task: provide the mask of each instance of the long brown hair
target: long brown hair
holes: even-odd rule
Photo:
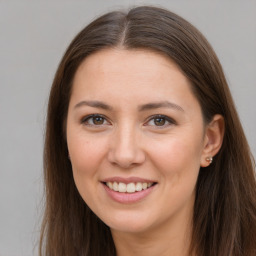
[[[46,204],[40,243],[40,255],[55,256],[75,255],[84,256],[116,255],[115,249],[110,230],[89,208],[79,195],[73,179],[71,166],[68,156],[65,129],[67,113],[74,75],[81,62],[89,55],[101,49],[119,47],[127,49],[141,48],[159,52],[176,62],[191,83],[192,89],[200,104],[205,122],[209,122],[215,114],[221,114],[225,121],[225,133],[222,148],[215,158],[213,164],[200,170],[196,188],[191,249],[197,256],[256,256],[256,198],[255,165],[232,99],[222,68],[212,48],[200,32],[189,23],[177,15],[161,8],[143,6],[131,9],[128,13],[118,11],[109,13],[95,20],[80,32],[70,44],[60,63],[53,82],[49,100],[45,141],[44,162]]]

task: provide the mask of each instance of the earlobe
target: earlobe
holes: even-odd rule
[[[204,142],[204,146],[201,158],[201,167],[205,167],[209,166],[212,162],[213,161],[213,157],[218,153],[222,145],[224,135],[225,125],[223,116],[216,114],[213,118],[211,122],[206,126]]]

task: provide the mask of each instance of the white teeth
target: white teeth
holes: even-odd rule
[[[143,183],[142,186],[142,188],[144,191],[147,187],[147,183]]]
[[[117,191],[121,193],[126,193],[124,192],[131,193],[138,192],[146,189],[152,186],[153,184],[154,183],[149,183],[143,182],[145,183],[137,182],[136,184],[134,183],[130,183],[126,184],[121,182],[120,183],[116,182],[107,182],[106,185],[112,190]]]
[[[114,191],[118,191],[119,190],[119,186],[117,182],[114,182],[113,185],[113,189]]]
[[[120,192],[124,192],[122,193],[126,192],[126,184],[122,183],[119,183],[118,190]]]
[[[142,189],[142,183],[136,183],[136,191],[141,191]]]
[[[105,183],[107,184],[107,186],[111,189],[113,189],[113,184],[110,182]]]
[[[129,185],[128,183],[126,187],[128,187],[126,189],[128,193],[134,193],[136,191],[135,188],[135,184],[133,183],[129,183]]]

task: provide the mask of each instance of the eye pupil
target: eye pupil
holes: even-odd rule
[[[103,118],[99,116],[97,117],[93,117],[93,123],[96,125],[100,125],[104,123],[104,118]]]
[[[165,119],[163,118],[155,118],[154,120],[154,124],[157,126],[163,126],[165,123]]]

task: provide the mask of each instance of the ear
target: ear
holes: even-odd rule
[[[224,119],[222,115],[216,114],[213,118],[211,122],[207,125],[205,129],[204,142],[204,146],[201,157],[201,167],[206,167],[210,165],[213,157],[217,154],[221,147],[223,140],[224,132],[225,128]]]

